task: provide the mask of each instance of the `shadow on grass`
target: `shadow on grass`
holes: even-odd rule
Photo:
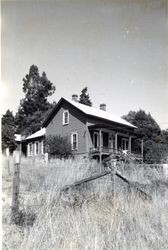
[[[12,223],[13,223],[19,226],[26,227],[32,227],[34,223],[36,218],[36,214],[32,212],[28,212],[21,210],[17,211],[16,213],[16,211],[12,211],[12,214],[11,219]]]

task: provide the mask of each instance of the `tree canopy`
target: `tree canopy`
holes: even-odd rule
[[[82,89],[79,100],[79,103],[84,104],[88,106],[92,106],[92,103],[90,97],[88,93],[88,88],[86,87]]]
[[[15,142],[15,136],[14,138],[15,130],[15,120],[12,111],[8,110],[7,110],[5,114],[2,117],[2,150],[3,152],[6,148],[10,148],[9,149],[11,153],[15,148],[16,147]]]
[[[138,133],[144,135],[145,140],[146,139],[150,139],[155,140],[158,135],[160,135],[161,131],[160,127],[159,126],[151,115],[150,113],[146,114],[145,111],[140,109],[139,111],[135,112],[136,111],[131,111],[126,115],[123,116],[123,118],[134,125],[138,127],[137,130]]]
[[[20,105],[17,114],[16,112],[16,117],[17,133],[21,133],[27,135],[35,132],[39,129],[40,129],[42,123],[45,118],[47,113],[52,109],[54,104],[49,103],[47,99],[50,96],[54,93],[56,88],[55,87],[52,82],[49,81],[47,77],[45,72],[43,72],[40,76],[38,68],[36,65],[32,65],[29,70],[29,73],[23,79],[23,92],[25,93],[25,97],[20,101]]]
[[[140,110],[136,112],[135,111],[131,111],[126,115],[125,115],[121,118],[123,118],[134,125],[137,126],[136,132],[144,136],[144,160],[148,163],[158,163],[164,161],[164,160],[168,155],[168,132],[166,131],[162,131],[157,123],[151,115],[150,113],[146,114],[145,110]],[[139,152],[140,150],[140,142],[138,139],[134,141],[134,146]]]

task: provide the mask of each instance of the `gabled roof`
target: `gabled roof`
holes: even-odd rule
[[[47,129],[43,128],[39,130],[33,134],[32,134],[24,139],[25,140],[33,139],[39,137],[44,136],[46,131],[46,130]]]
[[[97,108],[92,107],[76,102],[70,99],[64,98],[62,97],[56,105],[52,112],[49,115],[45,121],[44,120],[43,126],[44,126],[48,125],[51,118],[54,115],[55,111],[59,105],[60,105],[61,101],[65,100],[66,101],[75,107],[79,110],[83,112],[84,114],[95,117],[102,119],[104,119],[108,121],[117,123],[128,126],[129,127],[136,128],[138,128],[120,117],[114,114],[112,114],[106,111],[101,110]]]

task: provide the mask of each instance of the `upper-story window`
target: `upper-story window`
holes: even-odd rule
[[[66,109],[63,113],[63,125],[69,124],[69,111],[67,110]]]

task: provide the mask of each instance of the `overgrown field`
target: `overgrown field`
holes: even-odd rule
[[[152,201],[144,200],[137,196],[134,192],[130,193],[123,188],[122,183],[116,183],[116,193],[114,198],[112,198],[111,191],[111,182],[110,177],[103,178],[99,181],[94,181],[86,186],[82,186],[82,191],[75,190],[66,194],[60,195],[60,190],[66,185],[72,184],[76,181],[89,176],[100,171],[98,166],[95,162],[91,162],[66,160],[67,161],[54,160],[49,163],[47,168],[44,162],[38,161],[34,162],[26,159],[22,159],[20,178],[20,224],[16,225],[11,223],[11,212],[12,182],[13,162],[10,158],[10,172],[9,174],[7,161],[4,157],[3,162],[2,180],[3,190],[2,198],[3,208],[3,249],[18,249],[27,250],[31,249],[44,250],[50,249],[67,250],[98,250],[121,249],[125,250],[138,249],[164,250],[168,249],[168,200],[167,181],[157,168],[148,170],[146,167],[137,167],[133,165],[125,166],[123,165],[119,170],[122,174],[133,181],[143,185],[153,197]],[[150,190],[155,186],[155,190]]]

